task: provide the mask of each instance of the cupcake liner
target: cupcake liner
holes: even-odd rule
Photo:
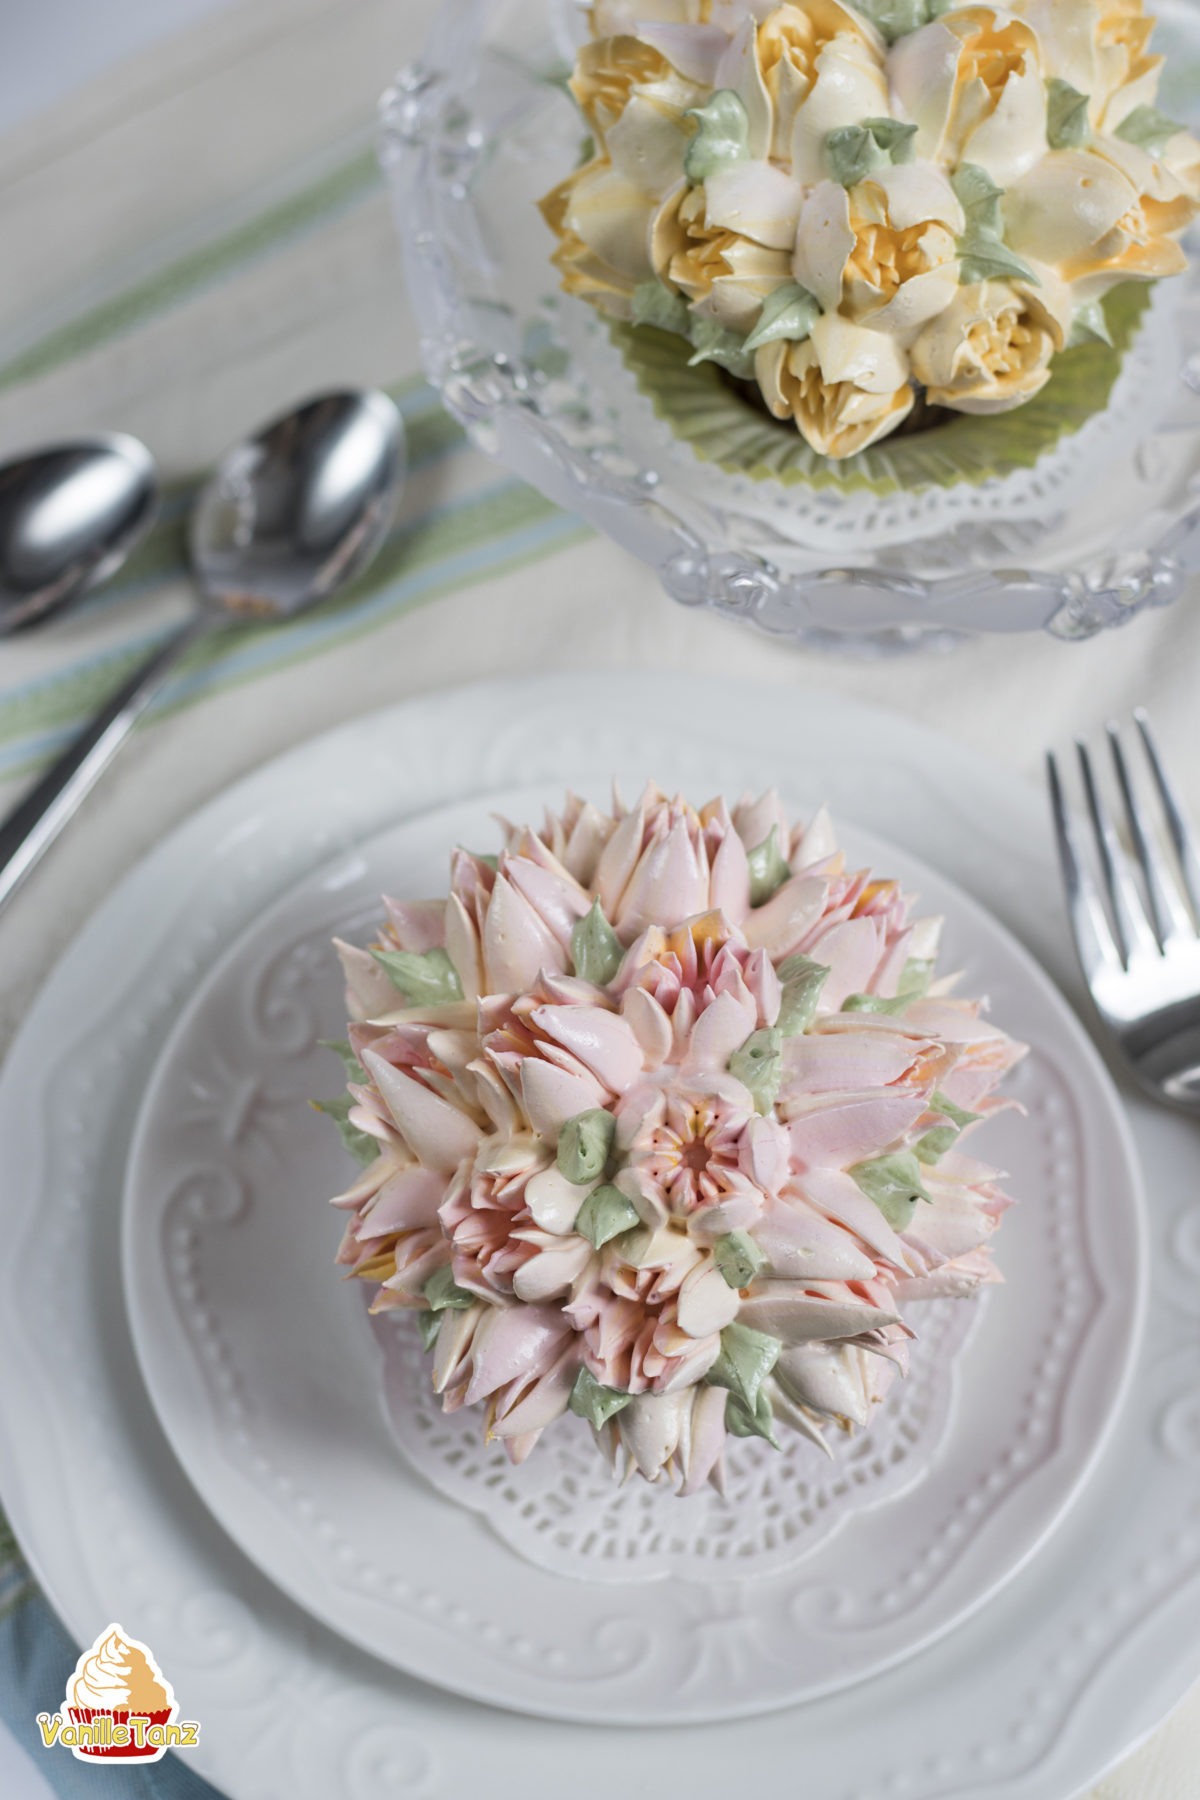
[[[649,326],[610,325],[611,336],[638,386],[658,415],[699,458],[735,475],[792,486],[882,496],[965,483],[977,485],[1032,466],[1047,452],[1107,406],[1125,354],[1151,301],[1151,283],[1128,283],[1112,291],[1103,303],[1113,344],[1089,343],[1061,353],[1054,361],[1051,379],[1039,394],[1012,412],[988,415],[960,414],[918,433],[896,435],[852,457],[837,462],[815,453],[790,423],[773,420],[737,394],[713,362],[689,366],[690,347],[683,339]]]
[[[115,1724],[128,1725],[132,1717],[146,1720],[149,1725],[162,1725],[170,1722],[175,1708],[169,1707],[148,1712],[141,1709],[72,1707],[68,1708],[71,1723],[78,1725],[93,1725],[101,1719],[109,1719]],[[155,1753],[158,1747],[147,1745],[140,1747],[133,1740],[127,1745],[78,1745],[77,1750],[79,1755],[97,1759],[143,1759]]]

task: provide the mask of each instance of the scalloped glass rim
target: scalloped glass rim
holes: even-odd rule
[[[1200,559],[1200,269],[1161,285],[1179,297],[1161,327],[1139,333],[1126,362],[1153,337],[1159,366],[1139,372],[1131,415],[1115,418],[1115,406],[1088,421],[1078,441],[1102,428],[1101,456],[1071,488],[1060,451],[1003,481],[928,490],[937,529],[925,531],[912,497],[861,496],[753,480],[703,461],[656,417],[591,309],[553,293],[549,235],[533,204],[576,158],[579,120],[558,79],[585,28],[575,0],[442,0],[422,61],[403,71],[382,102],[381,159],[390,184],[427,371],[447,406],[480,447],[654,568],[670,595],[796,641],[864,653],[947,646],[967,634],[1040,630],[1074,640],[1178,599]],[[1167,55],[1163,100],[1176,117],[1197,118],[1200,107],[1200,11],[1191,0],[1158,0],[1161,34]],[[885,530],[885,548],[863,553],[862,504]],[[1007,505],[1014,484],[1024,497],[1018,514]]]
[[[1113,342],[1083,344],[1056,357],[1050,382],[1026,404],[1008,413],[986,416],[963,414],[921,433],[893,436],[854,456],[837,462],[815,453],[790,425],[771,420],[736,393],[713,362],[691,365],[686,341],[654,327],[609,322],[608,331],[640,389],[677,437],[689,444],[697,457],[732,474],[794,486],[881,495],[968,483],[975,486],[1019,468],[1032,468],[1046,452],[1108,405],[1124,357],[1152,300],[1150,285],[1127,283],[1107,297],[1105,309]]]

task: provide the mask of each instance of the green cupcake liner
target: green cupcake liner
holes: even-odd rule
[[[974,485],[1034,466],[1040,458],[1107,406],[1126,352],[1151,301],[1150,283],[1129,283],[1111,291],[1104,304],[1113,346],[1095,341],[1063,352],[1055,359],[1051,379],[1035,397],[1013,412],[989,415],[959,415],[915,434],[895,436],[840,462],[816,454],[790,424],[771,420],[734,390],[715,363],[689,364],[690,346],[679,337],[651,327],[611,323],[610,332],[638,386],[671,429],[699,458],[735,475],[816,489],[887,495],[966,483]]]

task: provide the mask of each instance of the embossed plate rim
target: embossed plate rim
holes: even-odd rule
[[[386,828],[323,867],[255,919],[198,985],[168,1037],[140,1111],[129,1159],[122,1230],[125,1293],[143,1376],[169,1441],[204,1501],[248,1556],[312,1615],[386,1661],[476,1699],[549,1716],[641,1724],[741,1716],[816,1697],[870,1677],[955,1627],[1025,1564],[1066,1513],[1102,1448],[1127,1378],[1138,1321],[1135,1311],[1116,1335],[1119,1299],[1092,1269],[1099,1241],[1109,1269],[1137,1259],[1137,1239],[1116,1172],[1123,1149],[1115,1097],[1095,1070],[1074,1016],[1033,959],[979,903],[913,855],[838,818],[839,836],[854,864],[891,872],[948,921],[948,966],[974,958],[1014,1032],[1040,1021],[1039,1055],[1078,1111],[1105,1139],[1114,1167],[1094,1157],[1087,1209],[1079,1175],[1067,1206],[1050,1183],[1027,1192],[1006,1230],[1042,1273],[1046,1251],[1068,1230],[1063,1279],[1073,1279],[1076,1260],[1093,1273],[1094,1311],[1111,1322],[1107,1336],[1095,1334],[1082,1276],[1051,1389],[1032,1419],[1004,1418],[995,1445],[975,1443],[974,1463],[940,1432],[931,1474],[916,1491],[866,1501],[841,1527],[855,1539],[767,1578],[727,1564],[710,1579],[748,1589],[742,1605],[772,1652],[758,1673],[710,1668],[673,1680],[692,1654],[693,1584],[667,1578],[656,1596],[637,1584],[572,1584],[544,1568],[536,1575],[403,1468],[395,1469],[396,1515],[430,1547],[426,1588],[445,1597],[436,1630],[418,1608],[404,1568],[381,1541],[393,1497],[376,1486],[378,1419],[356,1391],[340,1402],[321,1390],[326,1358],[342,1356],[357,1385],[373,1380],[341,1333],[341,1288],[324,1275],[316,1195],[303,1232],[319,1268],[299,1303],[322,1335],[322,1356],[288,1338],[287,1367],[261,1377],[276,1355],[275,1296],[242,1323],[236,1231],[250,1233],[255,1271],[266,1251],[257,1217],[245,1218],[258,1181],[298,1179],[281,1144],[265,1159],[226,1139],[230,1121],[205,1127],[190,1102],[222,1069],[240,1126],[251,1068],[242,1034],[271,1038],[264,1008],[286,1029],[294,1009],[267,984],[299,954],[310,967],[335,915],[362,916],[377,888],[412,895],[437,881],[448,845],[478,841],[491,808],[510,818],[537,817],[557,783],[471,797]],[[319,1449],[266,1423],[252,1447],[246,1426],[283,1405],[293,1378],[336,1438],[359,1493],[351,1506],[339,1480],[324,1482]],[[896,1537],[909,1549],[916,1519],[921,1561],[927,1584],[894,1610],[839,1623],[813,1596],[843,1588],[842,1612],[868,1588],[897,1589]],[[968,1359],[976,1407],[992,1405],[998,1360],[1021,1360],[1020,1277],[1005,1296],[1009,1337],[985,1329],[989,1355]],[[243,1207],[184,1225],[177,1217],[181,1171],[200,1159],[213,1186],[241,1187]],[[653,1634],[651,1660],[587,1673],[581,1643],[614,1628],[617,1601],[622,1627]],[[477,1596],[487,1595],[487,1627],[497,1620],[560,1661],[557,1672],[479,1642]],[[983,1146],[1007,1167],[1014,1147],[1041,1173],[1043,1157],[1006,1115],[1008,1147]],[[200,1285],[206,1244],[230,1292]],[[1039,1311],[1036,1352],[1049,1358],[1053,1321]],[[357,1514],[363,1520],[371,1574],[347,1523]],[[194,1245],[186,1272],[173,1269],[183,1235]],[[283,1031],[274,1058],[288,1085]],[[958,1515],[977,1505],[973,1538]],[[393,874],[415,864],[419,872],[395,888]],[[1011,1450],[1005,1482],[991,1473]],[[602,794],[606,780],[593,778],[582,790]],[[472,1570],[464,1592],[455,1583],[463,1565]],[[930,1508],[943,1523],[930,1542]]]
[[[329,855],[395,815],[398,792],[416,809],[484,781],[514,780],[514,720],[571,736],[588,701],[640,722],[674,708],[683,719],[716,699],[749,707],[785,756],[838,748],[828,790],[867,822],[903,816],[905,838],[979,892],[1082,1005],[1038,793],[1010,771],[905,719],[830,694],[648,674],[573,676],[566,707],[561,676],[533,677],[412,699],[299,746],[217,797],[153,851],[96,911],[28,1014],[0,1081],[0,1206],[11,1252],[0,1267],[0,1350],[11,1378],[0,1393],[0,1485],[11,1520],[52,1600],[79,1642],[116,1615],[149,1637],[190,1707],[209,1722],[192,1764],[238,1800],[272,1800],[284,1783],[293,1800],[375,1800],[382,1789],[427,1800],[461,1790],[485,1762],[497,1800],[529,1796],[531,1747],[541,1763],[569,1758],[577,1800],[607,1800],[635,1754],[647,1781],[687,1782],[701,1800],[727,1794],[752,1765],[773,1781],[793,1770],[798,1733],[823,1800],[891,1800],[901,1774],[907,1800],[974,1800],[983,1781],[997,1800],[1069,1800],[1159,1723],[1200,1675],[1194,1611],[1200,1587],[1200,1392],[1194,1352],[1200,1270],[1200,1215],[1182,1177],[1195,1167],[1195,1127],[1123,1091],[1154,1199],[1152,1298],[1134,1406],[1129,1403],[1074,1520],[986,1611],[945,1642],[865,1687],[803,1709],[687,1735],[675,1730],[628,1732],[542,1724],[471,1705],[396,1675],[312,1623],[249,1565],[212,1522],[175,1462],[145,1400],[121,1308],[113,1216],[132,1119],[121,1095],[148,1074],[186,978],[156,981],[154,960],[173,943],[199,968],[213,959],[218,939]],[[46,1103],[83,1058],[97,1063],[89,1124],[65,1270],[44,1272],[65,1196],[52,1187]],[[493,734],[489,763],[463,771],[451,730],[449,756],[429,752],[430,736],[468,716]],[[121,1085],[103,1075],[98,1050],[144,992],[139,1028],[121,1036]],[[338,807],[336,828],[313,818],[315,795]],[[196,867],[207,873],[208,915],[197,918]],[[563,775],[545,755],[519,766]],[[861,1730],[865,1694],[875,1728]]]

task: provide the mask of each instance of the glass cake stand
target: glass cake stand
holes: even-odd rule
[[[651,565],[675,600],[740,618],[784,639],[871,654],[947,646],[969,634],[1039,630],[1078,640],[1176,599],[1200,561],[1200,268],[1160,286],[1106,408],[1026,471],[884,499],[758,481],[702,460],[660,419],[623,362],[601,316],[557,291],[551,239],[534,203],[578,162],[582,123],[563,82],[586,27],[574,0],[445,0],[422,59],[403,71],[382,102],[382,159],[391,187],[428,376],[476,444]],[[1193,0],[1160,0],[1157,45],[1168,53],[1161,105],[1189,123],[1200,117],[1200,9]]]

